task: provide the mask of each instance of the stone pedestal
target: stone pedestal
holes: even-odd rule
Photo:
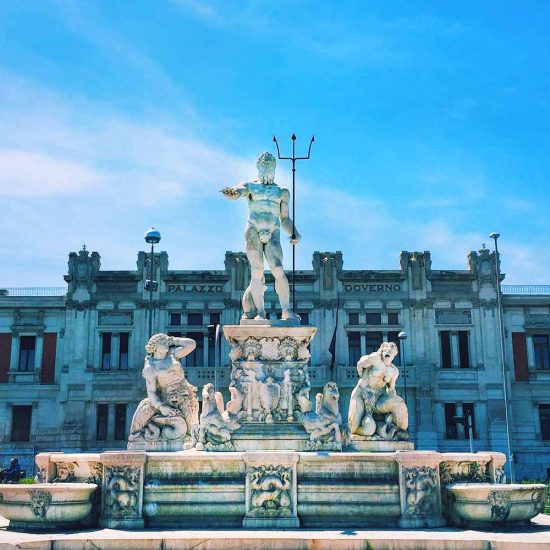
[[[248,452],[243,454],[246,469],[245,504],[245,516],[243,520],[243,527],[254,529],[275,529],[298,528],[300,524],[297,514],[297,480],[296,465],[299,459],[299,454],[291,452]]]
[[[446,525],[442,512],[439,467],[442,458],[439,453],[428,451],[397,451],[396,460],[399,466],[399,481],[401,513],[398,524],[400,528],[432,528]]]
[[[377,439],[373,439],[369,437],[353,434],[350,439],[350,448],[356,451],[363,452],[394,452],[400,450],[414,450],[414,443],[410,441],[398,441]]]
[[[104,527],[118,529],[139,529],[144,527],[144,521],[142,515],[144,468],[146,457],[146,452],[138,452],[111,451],[100,454],[100,459],[103,465],[103,472],[100,525]]]
[[[305,450],[308,437],[300,421],[303,414],[312,410],[309,392],[311,388],[308,373],[309,345],[316,332],[316,328],[309,326],[296,326],[291,323],[249,320],[245,324],[224,326],[224,334],[231,345],[230,355],[232,366],[231,380],[229,388],[232,398],[227,404],[227,412],[244,427],[232,434],[238,450],[263,449],[281,449],[276,445],[269,445],[268,440],[284,439],[283,449]]]

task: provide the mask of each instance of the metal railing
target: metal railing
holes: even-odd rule
[[[1,288],[0,286],[0,296],[64,296],[67,292],[67,287],[15,287]]]
[[[550,295],[550,285],[501,285],[502,294],[507,295]]]

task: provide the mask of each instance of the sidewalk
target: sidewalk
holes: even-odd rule
[[[102,529],[60,534],[33,534],[12,532],[5,529],[6,521],[0,519],[0,550],[115,550],[119,549],[154,550],[212,550],[217,549],[240,550],[252,549],[257,550],[364,550],[455,550],[462,549],[485,550],[550,550],[550,516],[539,515],[533,521],[532,527],[516,531],[504,532],[461,530],[450,528],[427,530],[333,530],[250,531],[239,530],[202,531],[198,530],[174,531],[151,530],[145,531],[125,531]]]

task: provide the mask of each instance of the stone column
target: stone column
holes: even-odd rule
[[[10,372],[17,372],[18,368],[19,353],[20,343],[19,333],[12,333],[12,342],[10,360]]]
[[[100,460],[103,465],[103,474],[100,526],[108,528],[121,529],[141,529],[145,526],[142,515],[144,472],[144,467],[146,459],[146,451],[108,451],[100,455]]]
[[[455,368],[459,367],[459,354],[458,335],[456,332],[452,332],[450,336],[451,336],[451,349],[452,367]]]
[[[112,332],[111,335],[111,362],[110,366],[111,370],[119,370],[119,362],[120,340],[120,332]]]
[[[43,353],[43,333],[36,334],[35,357],[34,372],[39,373],[41,369]]]
[[[299,454],[295,452],[283,452],[247,452],[242,455],[246,470],[245,503],[245,516],[243,520],[243,527],[255,529],[274,528],[279,529],[296,528],[300,526],[299,519],[297,515],[297,480],[296,465],[299,459]]]
[[[531,335],[526,335],[526,343],[528,362],[528,370],[535,369],[535,360],[534,345],[533,340],[533,336]]]
[[[441,456],[438,452],[426,451],[396,451],[396,457],[399,467],[399,478],[401,514],[398,524],[400,528],[431,528],[444,526],[446,523],[442,515],[441,490],[440,486],[439,467]]]

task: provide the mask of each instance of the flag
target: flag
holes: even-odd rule
[[[339,298],[337,301],[336,314],[335,325],[333,335],[329,347],[329,353],[331,354],[330,373],[330,380],[333,381],[334,368],[336,356],[336,344],[338,323],[339,313]]]

